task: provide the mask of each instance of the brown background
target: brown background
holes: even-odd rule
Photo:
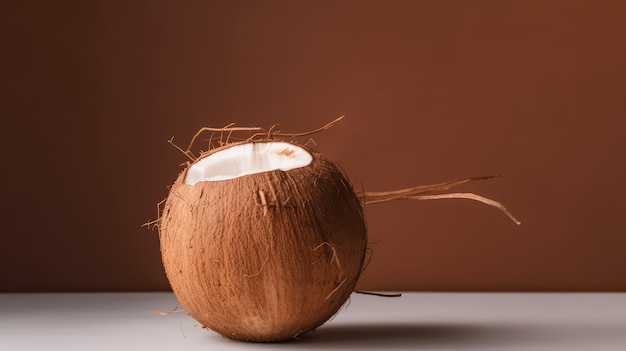
[[[155,204],[165,197],[185,158],[165,142],[173,135],[183,145],[200,126],[223,126],[230,122],[267,127],[280,121],[282,130],[296,132],[314,129],[342,114],[347,118],[329,131],[314,136],[318,149],[343,167],[356,186],[372,190],[387,190],[467,176],[505,174],[503,178],[461,187],[503,201],[524,223],[519,228],[493,208],[463,200],[388,203],[366,207],[373,258],[358,288],[369,290],[539,290],[545,291],[626,290],[625,178],[626,4],[621,1],[430,1],[59,1],[13,1],[0,4],[3,48],[2,139],[2,234],[0,238],[0,291],[33,291],[160,290],[169,289],[160,262],[157,233],[140,226],[157,215]]]

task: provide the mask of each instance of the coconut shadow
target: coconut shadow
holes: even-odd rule
[[[537,329],[526,325],[513,325],[446,323],[374,323],[370,324],[336,325],[324,326],[313,332],[304,336],[300,340],[287,343],[290,347],[307,348],[317,348],[373,350],[380,350],[391,346],[412,349],[416,347],[431,347],[460,348],[472,346],[500,345],[504,346],[526,341],[540,333]]]
[[[298,340],[276,343],[247,343],[240,341],[235,341],[241,349],[286,350],[302,349],[321,350],[383,350],[391,348],[395,350],[432,349],[461,350],[466,349],[503,350],[522,347],[530,349],[538,345],[542,350],[551,347],[555,349],[588,350],[604,349],[608,346],[622,345],[626,344],[626,326],[622,325],[560,323],[556,324],[528,323],[471,323],[443,322],[431,323],[369,323],[324,325],[317,330],[303,336]]]

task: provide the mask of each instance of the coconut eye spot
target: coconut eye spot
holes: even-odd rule
[[[301,147],[286,142],[264,142],[260,143],[249,143],[236,145],[214,153],[193,164],[187,171],[184,184],[192,185],[204,181],[219,181],[232,179],[247,175],[278,170],[286,171],[297,168],[308,166],[312,161],[312,155]]]

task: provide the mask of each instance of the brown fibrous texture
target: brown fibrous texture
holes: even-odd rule
[[[286,171],[272,171],[248,175],[224,181],[206,181],[191,185],[184,184],[185,170],[181,173],[171,188],[159,224],[161,251],[166,274],[176,296],[185,310],[204,326],[232,339],[260,342],[273,342],[293,339],[316,328],[337,313],[353,291],[363,266],[367,243],[367,232],[362,202],[357,196],[347,178],[334,164],[319,153],[311,152],[313,159],[310,165]],[[209,157],[211,151],[198,158]]]

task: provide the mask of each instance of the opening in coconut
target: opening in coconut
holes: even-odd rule
[[[202,181],[215,181],[228,180],[247,175],[277,170],[285,171],[309,165],[312,160],[312,155],[301,147],[285,142],[263,142],[236,145],[214,153],[193,164],[187,171],[185,179],[185,184],[193,185]]]

